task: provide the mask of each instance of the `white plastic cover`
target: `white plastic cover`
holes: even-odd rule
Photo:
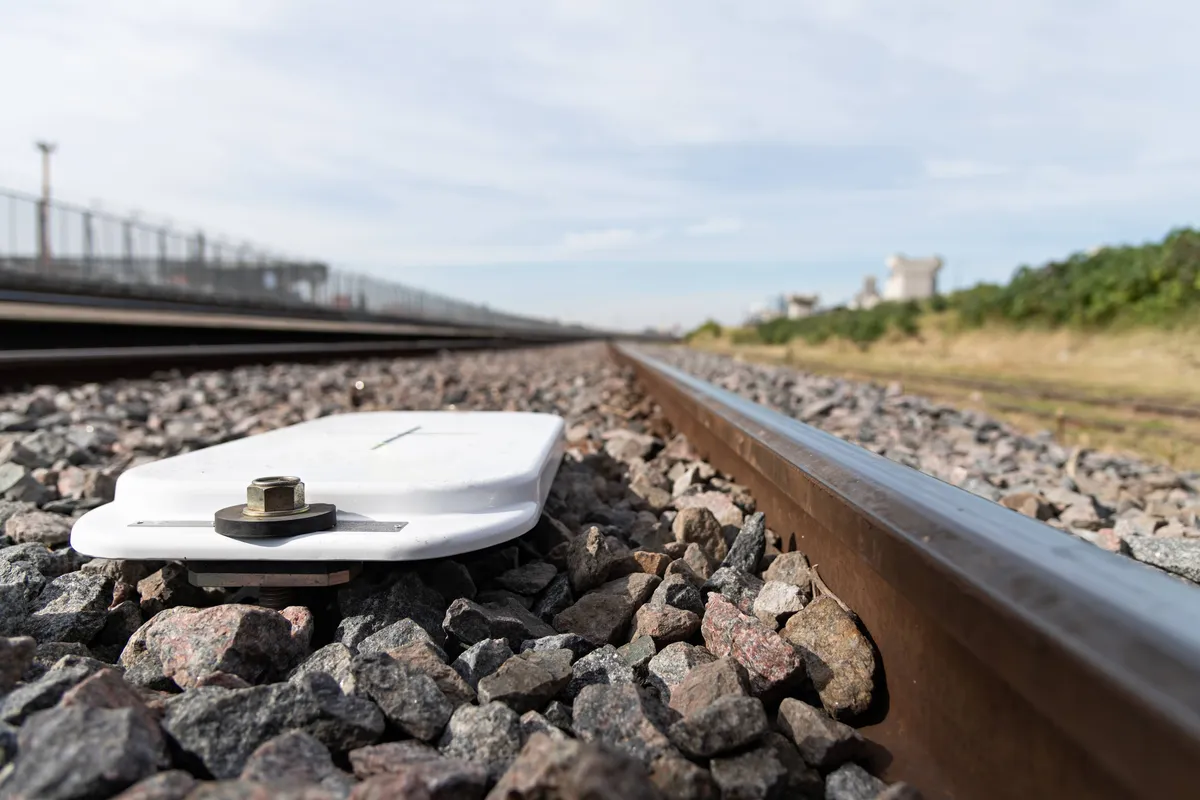
[[[536,523],[563,454],[563,420],[556,415],[512,412],[367,412],[326,417],[136,467],[119,476],[114,502],[89,512],[77,521],[71,535],[71,547],[89,556],[124,559],[319,561],[401,561],[450,556],[504,542],[530,530]],[[338,529],[282,539],[237,540],[216,533],[211,522],[217,509],[244,503],[246,486],[252,479],[272,475],[296,475],[304,481],[308,503],[335,503],[338,513]]]

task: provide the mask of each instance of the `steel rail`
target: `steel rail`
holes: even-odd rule
[[[751,402],[673,368],[636,347],[613,344],[613,357],[634,369],[643,386],[704,457],[748,487],[786,548],[805,551],[827,585],[857,613],[880,653],[879,693],[860,730],[876,745],[876,764],[887,778],[909,780],[931,798],[1180,798],[1200,795],[1200,590],[1131,560],[1122,559],[1019,514]]]
[[[117,347],[0,350],[0,369],[33,365],[73,365],[83,363],[134,361],[188,361],[234,357],[339,356],[367,353],[402,353],[438,350],[486,348],[496,341],[492,339],[415,339],[411,340],[358,340],[347,342],[319,342]]]
[[[282,362],[317,362],[355,357],[421,356],[446,351],[464,351],[546,346],[553,342],[490,338],[414,339],[393,340],[374,339],[326,342],[265,342],[261,343],[108,347],[0,350],[0,390],[35,383],[76,383],[147,375],[156,370],[172,369],[225,368],[248,364]]]

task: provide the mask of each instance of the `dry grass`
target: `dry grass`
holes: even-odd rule
[[[982,409],[1027,431],[1055,429],[1066,443],[1141,455],[1184,469],[1200,469],[1200,420],[1140,412],[1110,404],[1117,400],[1152,400],[1174,405],[1200,407],[1200,331],[1134,331],[1106,334],[1070,332],[1017,331],[1001,328],[955,332],[945,318],[934,317],[925,322],[919,339],[883,340],[864,351],[847,342],[831,342],[815,347],[797,341],[785,346],[732,345],[727,337],[694,342],[696,347],[765,362],[786,363],[806,370],[867,380],[900,380],[908,391],[958,405]],[[1076,397],[1047,399],[1044,394],[1066,391]],[[987,382],[985,389],[962,384],[969,381]]]

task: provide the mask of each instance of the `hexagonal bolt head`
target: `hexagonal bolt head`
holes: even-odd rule
[[[249,516],[271,516],[298,513],[306,509],[305,488],[303,483],[299,478],[290,476],[272,476],[255,479],[247,488],[245,514]]]

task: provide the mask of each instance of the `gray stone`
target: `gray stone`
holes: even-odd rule
[[[650,660],[657,654],[658,649],[651,637],[643,636],[617,648],[617,652],[623,662],[632,669],[637,676],[644,677]]]
[[[117,800],[185,800],[198,785],[197,779],[185,771],[176,769],[158,773],[142,780],[117,796]]]
[[[22,466],[11,462],[0,463],[0,496],[6,500],[35,504],[43,503],[51,498],[49,490],[41,484]],[[6,535],[13,536],[8,531],[8,522],[5,526]]]
[[[445,663],[445,654],[435,645],[427,641],[417,641],[389,651],[387,655],[424,673],[431,678],[453,706],[474,702],[476,698],[476,692],[454,669]]]
[[[573,731],[580,740],[602,743],[629,755],[647,766],[660,756],[675,754],[675,750],[666,736],[656,724],[653,712],[649,712],[637,687],[630,685],[616,685],[594,684],[583,688],[573,705]]]
[[[705,592],[718,592],[735,605],[744,613],[749,614],[753,613],[753,605],[764,585],[763,581],[753,575],[734,568],[723,566],[715,571],[704,584],[703,588]]]
[[[1135,559],[1183,577],[1194,582],[1200,582],[1200,538],[1162,538],[1134,535],[1124,537],[1123,542],[1129,553]]]
[[[32,664],[37,647],[36,641],[30,637],[13,637],[11,638],[0,638],[0,694],[7,694],[20,680]]]
[[[353,778],[335,766],[329,749],[311,734],[304,731],[289,731],[263,743],[248,757],[239,779],[286,787],[317,786],[340,798],[348,796],[353,786]]]
[[[16,544],[0,549],[0,561],[12,563],[24,563],[32,567],[44,576],[55,577],[63,572],[55,573],[56,561],[55,554],[41,542],[27,542],[20,544]]]
[[[181,606],[195,608],[211,605],[208,597],[202,589],[191,584],[188,578],[187,569],[181,564],[169,563],[137,582],[138,595],[140,596],[141,608],[146,620],[167,609]]]
[[[694,582],[681,574],[667,574],[662,583],[655,589],[649,604],[658,608],[665,605],[692,612],[701,616],[704,612],[704,601],[701,593]]]
[[[766,548],[766,532],[765,515],[759,512],[747,518],[720,566],[736,569],[752,575],[757,572]]]
[[[800,588],[793,584],[780,581],[767,581],[757,595],[752,605],[752,612],[761,622],[774,630],[778,630],[792,615],[803,609],[804,599]]]
[[[75,572],[61,576],[48,583],[30,607],[31,614],[23,622],[23,631],[41,642],[56,641],[89,642],[103,629],[107,619],[107,611],[112,599],[112,581],[107,576]]]
[[[231,779],[240,774],[248,758],[259,745],[289,730],[305,730],[335,753],[343,753],[376,742],[384,732],[384,718],[378,707],[367,699],[342,694],[335,681],[327,675],[313,673],[295,681],[234,690],[212,687],[192,689],[167,700],[162,726],[177,747],[183,762],[201,765],[208,773],[219,779]]]
[[[40,511],[28,511],[11,516],[4,525],[4,533],[19,543],[35,542],[51,547],[65,544],[70,540],[71,517]]]
[[[84,706],[46,709],[30,717],[23,726],[19,736],[18,755],[3,786],[4,797],[30,797],[67,800],[77,798],[107,797],[132,785],[169,763],[164,739],[158,727],[132,708],[103,709]]]
[[[825,772],[829,771],[848,761],[861,759],[865,754],[865,741],[854,729],[829,717],[825,712],[793,698],[782,700],[778,713],[778,727],[796,746],[800,755],[806,763]]]
[[[404,572],[393,576],[381,587],[360,588],[352,584],[338,592],[338,605],[344,619],[335,637],[352,649],[356,649],[361,641],[377,631],[405,618],[410,619],[426,631],[438,646],[445,644],[445,633],[441,627],[446,608],[445,601],[439,593],[427,586],[415,572]]]
[[[572,605],[575,600],[570,584],[569,576],[565,573],[559,573],[551,582],[532,606],[531,611],[544,621],[549,622],[556,615]]]
[[[503,702],[519,714],[543,708],[552,698],[565,688],[572,679],[572,654],[567,649],[549,651],[528,650],[510,658],[494,673],[480,680],[478,688],[480,702],[484,704],[495,701]]]
[[[505,589],[523,595],[535,595],[544,590],[559,572],[554,566],[545,562],[532,562],[503,573],[496,578],[496,583]]]
[[[424,641],[437,647],[435,640],[419,625],[411,619],[404,618],[379,629],[374,633],[362,639],[357,648],[357,652],[364,655],[389,651],[417,641]]]
[[[0,635],[9,635],[22,633],[31,605],[35,603],[46,582],[44,577],[30,564],[0,561]]]
[[[92,674],[108,666],[95,660],[66,657],[36,680],[18,687],[6,696],[0,709],[0,721],[19,726],[33,713],[55,706],[67,691]]]
[[[521,727],[519,715],[503,703],[494,702],[479,706],[464,705],[455,710],[439,744],[439,749],[445,756],[467,760],[481,765],[486,769],[490,780],[498,780],[516,758],[521,748]]]
[[[709,763],[712,776],[720,790],[723,800],[781,800],[788,796],[789,780],[788,770],[770,747],[761,746],[741,754],[715,758]]]
[[[672,643],[689,639],[700,629],[700,618],[696,613],[665,605],[658,607],[646,605],[638,609],[635,615],[634,629],[630,637],[634,639],[646,636],[651,637],[656,646],[662,647]]]
[[[34,511],[38,508],[35,504],[26,502],[6,500],[0,499],[0,532],[3,532],[6,523],[9,519],[18,514],[29,511]],[[0,551],[1,557],[4,551]]]
[[[567,572],[572,590],[578,595],[600,586],[604,582],[619,556],[612,551],[607,539],[596,526],[592,526],[587,531],[570,542],[567,554]]]
[[[789,797],[824,798],[824,781],[822,773],[806,764],[793,743],[780,733],[773,731],[769,731],[763,736],[762,745],[771,750],[777,759],[784,767],[788,776],[787,780]]]
[[[560,632],[578,634],[597,645],[613,643],[624,635],[636,610],[645,603],[661,580],[656,576],[640,573],[634,573],[614,580],[585,595],[571,607],[554,618],[554,627]]]
[[[696,665],[672,688],[668,705],[685,718],[698,713],[721,698],[731,696],[740,697],[749,695],[749,681],[745,668],[734,659],[728,656]]]
[[[444,624],[445,630],[463,644],[468,646],[485,639],[503,638],[507,641],[511,649],[517,649],[523,641],[554,635],[556,631],[528,610],[513,602],[482,605],[469,600],[458,599],[451,604],[445,615]]]
[[[521,716],[522,743],[527,742],[533,736],[537,734],[543,734],[555,740],[564,740],[570,738],[565,732],[553,724],[542,714],[537,711],[532,710],[525,713]]]
[[[350,761],[356,776],[376,785],[371,788],[374,794],[360,787],[358,797],[364,794],[375,798],[427,796],[432,800],[477,800],[483,796],[489,782],[488,773],[482,766],[460,758],[448,758],[422,744],[419,750],[412,746],[420,743],[408,741],[387,743],[360,749],[350,754]],[[388,784],[389,777],[402,782]],[[413,787],[425,792],[414,794]]]
[[[666,800],[720,800],[720,793],[709,771],[681,757],[659,757],[650,766],[650,779]]]
[[[875,800],[887,788],[885,783],[871,775],[864,769],[856,764],[848,763],[831,772],[826,778],[825,788],[827,800]]]
[[[548,636],[535,640],[529,640],[521,643],[521,651],[533,650],[542,651],[550,651],[565,649],[571,652],[573,660],[584,656],[595,649],[595,645],[586,639],[576,634],[567,633]]]
[[[351,665],[354,655],[347,647],[339,642],[332,642],[316,651],[290,673],[287,679],[295,681],[311,673],[324,673],[330,675],[338,684],[341,690],[348,695],[354,693],[355,684]]]
[[[445,758],[435,747],[416,740],[404,740],[366,746],[352,751],[347,755],[356,778],[365,779],[378,774],[402,771],[413,764],[441,760]]]
[[[556,700],[554,700],[547,705],[543,713],[548,722],[566,733],[573,733],[573,712],[570,706]]]
[[[691,508],[704,508],[710,511],[720,526],[729,526],[735,529],[742,527],[744,517],[743,512],[734,500],[734,495],[721,491],[709,491],[692,494],[686,493],[675,499],[675,506],[682,511]],[[720,556],[712,555],[714,562],[719,563],[724,557],[724,551]],[[711,482],[714,487],[718,487],[719,481],[714,478]],[[731,488],[733,484],[725,484],[725,488]]]
[[[727,695],[718,698],[705,707],[690,714],[670,727],[668,732],[670,740],[686,755],[696,758],[708,758],[729,753],[743,748],[761,739],[768,729],[768,721],[761,701],[756,698],[733,695]]]
[[[1166,524],[1165,520],[1139,512],[1134,516],[1116,519],[1113,531],[1117,539],[1124,539],[1130,536],[1151,536]]]
[[[629,463],[648,458],[657,446],[661,444],[658,440],[651,436],[620,429],[609,432],[604,447],[604,452],[618,461]]]
[[[715,661],[716,657],[704,648],[684,643],[675,643],[663,648],[658,654],[651,658],[647,666],[647,684],[655,689],[664,703],[669,702],[673,689],[681,683],[689,672],[697,666]]]
[[[708,508],[700,506],[681,508],[671,525],[676,541],[696,544],[704,553],[710,562],[721,563],[729,551],[722,532],[721,524]]]
[[[688,544],[683,556],[679,562],[674,562],[668,569],[668,575],[671,571],[671,567],[678,565],[681,570],[684,566],[688,569],[688,573],[683,573],[688,577],[693,575],[698,579],[695,583],[699,584],[710,577],[714,569],[712,560],[701,546],[693,542]]]
[[[543,734],[534,734],[521,751],[519,757],[488,796],[488,800],[575,798],[591,800],[661,800],[661,796],[649,779],[642,764],[606,748],[565,738],[559,739]]]
[[[431,677],[407,664],[395,660],[386,654],[378,653],[356,656],[351,665],[356,694],[367,697],[377,704],[387,720],[409,736],[429,742],[440,735],[455,709]]]
[[[451,666],[472,689],[477,689],[480,680],[496,671],[506,661],[514,655],[506,639],[482,639],[471,646],[456,658]]]
[[[24,675],[25,681],[30,681],[42,676],[66,656],[73,657],[72,663],[89,663],[95,660],[91,651],[86,645],[76,642],[48,642],[37,645],[32,663]]]
[[[634,669],[621,658],[618,650],[611,645],[605,645],[575,662],[573,666],[573,674],[564,692],[565,698],[574,699],[587,686],[600,684],[605,685],[613,685],[634,684],[636,680]]]

